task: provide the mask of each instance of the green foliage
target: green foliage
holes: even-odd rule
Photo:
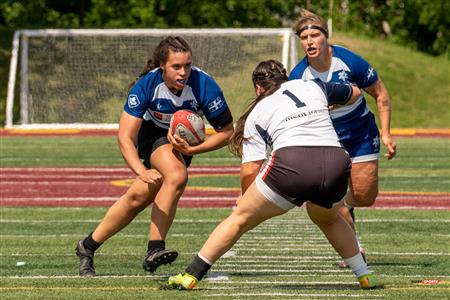
[[[79,1],[61,0],[35,0],[31,1],[5,0],[1,3],[0,25],[16,28],[37,28],[48,27],[71,28],[86,27],[104,28],[145,27],[168,28],[205,27],[274,27],[289,26],[297,18],[301,7],[314,11],[325,19],[332,18],[334,23],[333,27],[342,30],[359,31],[374,36],[381,34],[410,45],[422,51],[436,55],[449,53],[450,35],[448,29],[450,25],[450,2],[446,0],[429,1],[425,0],[362,0],[358,1],[338,0],[305,1],[287,0],[250,0],[244,1],[234,0],[216,1],[200,0],[187,2],[183,0],[130,0],[126,1],[114,0],[83,0]],[[390,30],[385,26],[389,24]]]

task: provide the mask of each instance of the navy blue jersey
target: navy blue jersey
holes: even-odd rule
[[[218,85],[210,75],[198,68],[192,67],[191,73],[187,82],[179,96],[173,94],[165,84],[162,75],[162,69],[156,68],[137,81],[130,91],[123,109],[130,115],[152,122],[160,128],[168,129],[172,115],[178,110],[187,109],[195,112],[206,117],[214,127],[217,122],[211,122],[211,120],[218,119],[223,114],[230,112],[222,91]]]
[[[341,142],[349,153],[354,163],[378,159],[380,149],[379,148],[380,143],[378,130],[374,116],[370,111],[363,94],[353,104],[335,108],[330,113],[335,129]],[[343,47],[334,45],[332,46],[332,62],[329,70],[325,72],[319,72],[310,66],[306,56],[292,71],[288,79],[303,79],[308,80],[315,79],[319,79],[324,82],[341,82],[350,83],[356,85],[361,89],[369,87],[378,80],[378,75],[368,62],[358,55]]]
[[[315,79],[319,79],[324,82],[331,82],[350,83],[355,85],[362,89],[370,86],[378,80],[378,75],[368,62],[358,55],[343,47],[334,45],[332,46],[332,60],[330,69],[325,72],[319,72],[310,66],[306,57],[302,59],[290,73],[289,80],[296,79],[303,79],[308,80]],[[339,119],[339,121],[352,119],[367,114],[369,110],[363,95],[354,104],[338,108],[331,111],[331,116],[333,120]]]

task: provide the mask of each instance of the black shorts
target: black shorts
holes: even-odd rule
[[[152,153],[160,146],[167,144],[171,144],[167,138],[168,129],[164,129],[157,126],[151,121],[143,121],[138,136],[137,150],[140,158],[143,159],[143,163],[147,168],[151,168],[150,158]],[[186,167],[187,167],[191,164],[192,156],[189,156],[182,154]]]
[[[337,147],[312,147],[297,146],[282,148],[275,151],[258,176],[270,189],[296,206],[301,206],[304,202],[309,201],[326,208],[331,208],[333,204],[340,201],[345,195],[347,191],[348,180],[351,168],[351,163],[349,155],[344,149]]]

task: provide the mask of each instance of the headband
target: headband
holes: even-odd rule
[[[316,29],[320,31],[324,34],[327,39],[328,37],[328,32],[323,28],[319,26],[311,24],[308,24],[303,27],[296,32],[298,36],[305,30],[312,29]]]

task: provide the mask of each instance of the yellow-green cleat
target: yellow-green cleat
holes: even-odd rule
[[[172,276],[170,276],[167,283],[167,287],[169,288],[183,290],[192,290],[197,285],[198,281],[195,277],[187,273],[183,274],[180,274]]]
[[[358,280],[362,289],[374,289],[379,287],[379,284],[374,274],[366,274],[359,277],[358,276]]]

